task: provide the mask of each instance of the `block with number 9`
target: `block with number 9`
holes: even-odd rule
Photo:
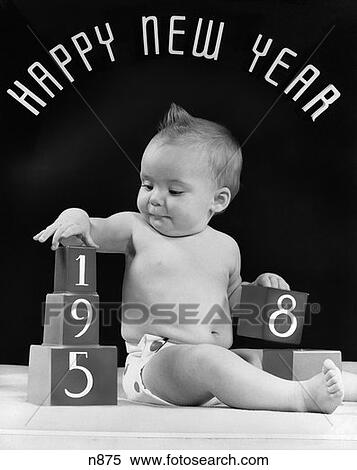
[[[44,344],[68,345],[95,344],[99,344],[99,296],[96,294],[87,294],[55,293],[46,295],[46,303],[44,329]]]

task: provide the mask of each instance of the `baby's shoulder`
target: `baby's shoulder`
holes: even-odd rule
[[[241,263],[240,258],[240,252],[239,247],[237,242],[234,238],[227,234],[214,229],[211,235],[215,237],[216,241],[212,246],[217,246],[217,250],[213,250],[214,252],[219,253],[220,262],[226,266],[228,271],[230,275],[238,270],[239,272]]]
[[[226,246],[229,247],[234,247],[232,248],[238,247],[238,244],[234,238],[227,234],[211,227],[209,225],[209,229],[211,237],[214,238],[222,243]]]
[[[147,227],[148,225],[143,215],[139,212],[130,212],[133,221],[133,225],[134,229],[139,230]]]
[[[133,222],[133,239],[138,243],[143,241],[147,242],[151,240],[156,237],[158,233],[150,225],[142,214],[138,212],[132,212]]]
[[[211,233],[212,238],[214,239],[216,243],[219,243],[221,249],[223,248],[224,250],[228,252],[232,255],[235,254],[239,254],[239,246],[237,242],[234,238],[227,234],[223,232],[217,230],[210,227]]]

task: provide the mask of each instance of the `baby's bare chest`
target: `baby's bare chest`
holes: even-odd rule
[[[178,239],[154,238],[146,240],[141,240],[136,244],[136,248],[128,268],[132,275],[164,281],[176,279],[182,283],[190,282],[194,283],[196,280],[209,279],[212,281],[218,281],[226,283],[229,277],[229,266],[230,260],[228,255],[222,247],[218,249],[210,241],[203,238],[192,239],[184,238]]]
[[[143,271],[148,271],[157,275],[179,275],[198,274],[206,276],[218,276],[223,274],[227,269],[225,263],[214,253],[202,249],[198,250],[191,250],[181,246],[150,246],[136,253],[134,260],[135,265]]]

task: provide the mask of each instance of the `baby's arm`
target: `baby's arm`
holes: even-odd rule
[[[72,208],[66,210],[60,214],[58,218],[50,225],[33,237],[36,241],[45,242],[49,237],[53,236],[52,243],[52,249],[57,249],[60,241],[63,245],[76,244],[83,244],[97,248],[99,252],[112,252],[125,253],[132,234],[134,221],[137,214],[130,212],[124,212],[115,214],[107,218],[90,218],[86,212],[81,209]]]
[[[290,290],[288,283],[279,275],[272,273],[264,273],[258,276],[255,281],[251,283],[242,281],[240,273],[241,265],[241,260],[240,251],[237,243],[232,238],[232,256],[233,264],[231,268],[228,287],[228,296],[231,313],[240,303],[242,287],[244,285],[253,285],[265,287],[272,287],[284,290]]]
[[[234,242],[232,245],[232,255],[233,265],[231,268],[228,289],[228,296],[231,314],[234,315],[237,310],[240,306],[242,287],[244,285],[257,285],[256,282],[252,283],[242,281],[240,273],[241,263],[240,251],[238,245]],[[246,361],[258,368],[262,370],[262,360],[260,356],[259,351],[251,349],[234,349],[232,351]],[[262,278],[264,275],[261,275]]]
[[[232,264],[229,273],[229,278],[228,289],[227,293],[231,312],[233,311],[235,306],[237,307],[240,303],[242,285],[247,284],[246,282],[242,282],[241,273],[240,275],[241,265],[241,257],[239,247],[237,243],[231,238],[231,246],[232,254],[230,258],[232,260]]]
[[[119,212],[107,218],[90,218],[91,234],[99,246],[98,252],[126,253],[128,244],[131,239],[133,231],[133,227],[138,214],[133,212]]]

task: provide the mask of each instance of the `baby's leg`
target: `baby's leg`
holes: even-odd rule
[[[344,388],[344,401],[357,401],[357,374],[344,371],[342,371],[342,380]],[[233,352],[259,369],[263,368],[261,359],[258,351],[250,349],[236,349],[231,351]],[[328,377],[334,375],[334,369],[329,373]]]
[[[232,352],[222,347],[208,344],[198,345],[176,345],[158,352],[146,366],[143,370],[143,381],[146,387],[154,394],[165,400],[178,405],[198,406],[215,396],[229,406],[239,408],[290,411],[308,411],[330,413],[341,404],[343,395],[343,386],[340,372],[331,360],[325,360],[321,373],[306,381],[298,382],[281,379],[259,369],[253,366]]]

